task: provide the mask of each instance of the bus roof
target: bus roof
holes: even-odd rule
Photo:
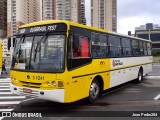
[[[36,26],[43,25],[45,25],[57,23],[64,23],[68,25],[76,26],[88,29],[93,30],[100,32],[109,33],[114,35],[126,37],[134,39],[143,40],[144,41],[151,42],[151,40],[144,39],[135,37],[122,34],[116,33],[117,32],[113,32],[106,30],[102,29],[89,26],[88,26],[81,24],[65,20],[48,20],[44,21],[40,21],[27,24],[20,26],[20,28],[24,28]]]
[[[64,23],[68,25],[76,26],[88,29],[97,31],[101,32],[105,32],[108,33],[108,30],[104,30],[102,29],[89,26],[88,26],[81,24],[69,21],[65,20],[47,20],[45,21],[40,21],[27,24],[20,26],[19,28],[33,27],[34,26],[45,25],[57,23]]]
[[[109,31],[108,33],[115,35],[129,38],[136,39],[149,42],[153,42],[150,40],[141,38],[127,35],[123,34],[121,34],[114,32]]]

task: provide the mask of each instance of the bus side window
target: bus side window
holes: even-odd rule
[[[74,47],[72,48],[72,52],[73,58],[85,58],[90,57],[90,49],[89,45],[90,47],[89,40],[87,37],[83,37],[81,36],[78,38],[80,39],[75,41],[73,40],[73,45],[75,45],[75,43],[74,42],[79,42],[77,46],[79,47]]]

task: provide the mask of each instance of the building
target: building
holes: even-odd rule
[[[85,0],[81,0],[81,23],[85,25],[86,25],[85,10]]]
[[[6,37],[7,33],[7,1],[5,0],[0,0],[0,38],[2,38]]]
[[[142,25],[138,27],[135,28],[135,36],[138,37],[151,40],[152,42],[153,53],[154,52],[158,52],[156,51],[160,52],[160,26],[158,24],[148,23],[146,25]]]
[[[105,29],[116,32],[117,30],[117,0],[91,0],[91,26],[100,28]]]
[[[84,18],[85,13],[84,12],[85,8],[84,10],[84,2],[85,4],[84,0],[82,0],[82,3],[81,0],[42,0],[42,20],[50,20],[54,19],[59,20],[67,20],[79,23],[84,23],[85,21],[85,16]],[[82,12],[84,13],[81,13]]]
[[[9,50],[8,49],[8,39],[4,38],[3,40],[2,38],[2,57],[5,58],[10,57],[11,54]]]
[[[17,32],[17,27],[18,29],[21,25],[37,21],[40,21],[41,20],[40,5],[40,1],[38,0],[7,0],[7,6],[8,10],[6,11],[8,11],[7,15],[8,13],[7,24],[7,35],[8,37],[16,34]]]
[[[43,0],[40,2],[42,2],[41,6],[42,8],[42,12],[41,10],[42,16],[42,20],[50,20],[55,19],[55,9],[56,11],[55,6],[56,8],[55,4],[56,6],[56,0]]]

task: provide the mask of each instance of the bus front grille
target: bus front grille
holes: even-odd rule
[[[24,87],[36,88],[40,88],[42,83],[36,83],[28,82],[20,81],[21,85]]]

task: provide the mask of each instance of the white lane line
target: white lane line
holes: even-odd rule
[[[154,98],[154,100],[158,100],[160,98],[160,94],[158,95]]]
[[[150,79],[160,79],[160,76],[146,76],[143,78]]]
[[[6,95],[13,94],[11,92],[0,92],[0,95]]]
[[[11,81],[1,81],[0,79],[0,83],[11,83]]]
[[[5,101],[1,102],[0,101],[0,105],[13,105],[11,104],[15,105],[13,104],[18,104],[22,101],[11,101],[5,102],[7,101],[3,102]]]
[[[0,85],[6,85],[10,86],[10,83],[8,82],[2,82],[4,83],[0,83]]]
[[[1,86],[0,84],[0,88],[10,88],[10,86],[6,85],[8,86],[5,85]]]
[[[23,96],[2,96],[4,97],[0,97],[0,100],[9,99],[25,99],[27,97]]]
[[[7,90],[11,90],[7,88],[8,89],[4,88],[0,88],[0,91]]]
[[[0,112],[7,111],[12,111],[14,109],[0,109]]]

